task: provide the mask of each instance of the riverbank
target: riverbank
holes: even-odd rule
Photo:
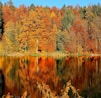
[[[11,53],[6,54],[8,53],[5,54],[0,54],[0,56],[16,56],[14,57],[18,56],[16,57],[23,56],[40,56],[53,57],[57,58],[64,57],[82,57],[80,56],[89,57],[101,57],[101,54],[94,53],[96,54],[92,53],[80,53],[82,54],[78,53],[66,53],[60,52],[56,51],[58,52],[46,52],[32,53],[28,52],[24,53],[17,52]]]

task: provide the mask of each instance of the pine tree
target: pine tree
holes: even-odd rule
[[[3,32],[3,28],[4,30],[3,26],[4,22],[3,24],[2,12],[2,3],[0,1],[0,39],[2,38]]]
[[[62,20],[62,30],[66,30],[64,29],[68,30],[71,25],[72,25],[74,17],[73,14],[72,10],[67,9]]]

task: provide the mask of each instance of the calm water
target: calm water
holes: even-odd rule
[[[3,94],[7,94],[9,92],[14,95],[17,96],[21,96],[24,91],[27,91],[31,98],[41,98],[41,97],[38,93],[37,87],[36,86],[36,82],[43,82],[48,85],[52,91],[53,92],[59,95],[61,91],[61,90],[68,80],[71,80],[73,86],[75,86],[79,93],[79,94],[85,98],[101,98],[101,58],[81,58],[83,57],[75,58],[67,58],[55,59],[51,57],[45,58],[47,57],[0,57],[0,95],[1,97],[2,93],[3,90]],[[5,83],[3,82],[1,81],[5,81]]]

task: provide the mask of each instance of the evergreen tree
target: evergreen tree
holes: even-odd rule
[[[0,1],[0,39],[2,38],[3,32],[3,28],[4,30],[3,26],[4,22],[3,24],[2,12],[2,3]]]
[[[64,29],[68,30],[71,25],[72,25],[74,17],[72,10],[68,9],[67,9],[63,18],[62,23],[62,30],[66,30]]]
[[[35,6],[36,5],[32,4],[29,6],[29,10],[35,10]]]
[[[64,50],[65,45],[64,47],[65,43],[64,38],[62,32],[59,32],[57,36],[56,43],[56,50],[60,51],[64,51],[65,49]]]
[[[98,5],[93,5],[92,8],[92,12],[95,14],[93,15],[100,16],[101,14],[101,6],[98,2]]]
[[[9,9],[14,10],[15,8],[14,4],[13,4],[12,0],[9,0],[7,3],[7,5],[11,8]]]
[[[81,17],[84,19],[86,19],[86,11],[87,13],[86,9],[87,11],[86,7],[81,7],[80,10]]]

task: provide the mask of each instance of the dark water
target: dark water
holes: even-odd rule
[[[74,57],[76,58],[67,58],[55,59],[51,57],[45,58],[47,57],[0,57],[0,94],[7,94],[9,91],[12,95],[16,96],[20,96],[24,93],[23,92],[27,91],[31,98],[41,98],[41,96],[40,96],[36,86],[37,81],[40,82],[42,82],[48,85],[54,94],[55,93],[59,95],[61,93],[61,89],[65,86],[67,81],[71,80],[72,85],[78,90],[79,94],[85,98],[101,98],[101,58],[93,58],[95,57],[90,58],[78,57],[80,58]],[[2,77],[3,75],[4,79]],[[5,82],[2,82],[3,81]]]

